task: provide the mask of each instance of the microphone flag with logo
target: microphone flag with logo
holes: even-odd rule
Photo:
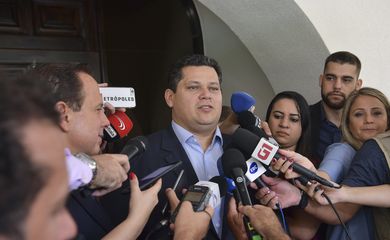
[[[133,127],[133,124],[131,120],[126,114],[125,112],[120,111],[116,111],[115,113],[108,116],[107,117],[110,123],[110,125],[105,128],[104,131],[104,135],[103,139],[109,142],[111,142],[122,138],[126,136],[130,132]]]

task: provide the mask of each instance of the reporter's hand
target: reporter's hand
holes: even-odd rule
[[[229,226],[229,228],[232,232],[235,238],[236,239],[240,240],[244,240],[248,239],[243,221],[243,214],[237,211],[237,204],[234,198],[232,197],[229,202],[228,209],[227,217],[227,221]]]
[[[313,184],[309,187],[308,188],[306,192],[308,196],[315,200],[315,201],[321,205],[329,205],[329,203],[326,199],[322,194],[325,193],[329,198],[333,204],[343,201],[341,200],[346,197],[344,196],[345,192],[345,189],[349,187],[347,186],[343,186],[343,187],[339,189],[331,188],[330,188],[317,183]]]
[[[198,212],[194,212],[192,205],[189,201],[184,201],[181,205],[175,221],[175,224],[171,224],[170,227],[174,232],[174,239],[202,239],[206,236],[209,226],[212,217],[214,213],[214,209],[210,206],[208,206],[202,211]]]
[[[301,194],[299,189],[285,180],[278,178],[273,178],[262,175],[261,177],[264,182],[269,186],[269,189],[263,188],[257,191],[255,197],[260,200],[262,204],[266,204],[276,210],[276,204],[278,201],[282,208],[285,208],[298,205],[301,198]]]
[[[268,136],[272,136],[272,133],[268,124],[266,121],[261,121],[260,126],[258,127],[262,128],[262,129]]]
[[[116,113],[115,112],[116,110],[124,112],[127,110],[124,108],[116,108],[111,104],[107,102],[105,102],[104,105],[105,111],[107,115],[110,114]],[[101,87],[108,87],[108,83],[99,83],[98,86]]]
[[[168,202],[170,206],[171,215],[173,212],[179,204],[180,202],[180,200],[178,199],[176,194],[174,190],[170,188],[167,188],[165,191],[166,197],[167,195]]]
[[[106,240],[129,239],[137,239],[144,227],[153,209],[159,201],[157,195],[161,187],[162,183],[161,178],[150,188],[142,192],[139,187],[138,179],[134,173],[130,173],[129,180],[130,178],[131,198],[129,204],[129,213],[126,219],[123,221],[106,235],[103,239]]]
[[[160,179],[151,187],[143,191],[140,190],[137,176],[131,171],[130,176],[131,198],[129,204],[129,211],[128,218],[132,219],[136,219],[142,227],[140,230],[142,231],[143,227],[146,223],[152,211],[158,202],[158,192],[160,191],[162,184],[162,180]]]
[[[240,206],[238,210],[243,214],[249,217],[250,221],[252,225],[258,233],[266,239],[276,239],[280,240],[285,239],[290,239],[283,229],[278,219],[275,214],[271,208],[259,205],[252,206]]]
[[[181,205],[178,213],[176,217],[175,224],[171,224],[170,227],[174,232],[174,239],[201,239],[206,235],[208,230],[209,224],[214,213],[214,209],[210,206],[207,206],[204,211],[198,212],[194,212],[192,205],[189,201],[184,201]],[[165,190],[172,213],[176,209],[180,202],[175,193],[171,188]]]
[[[294,162],[299,164],[304,167],[316,173],[318,173],[312,162],[308,159],[300,154],[293,151],[283,150],[284,149],[280,149],[278,151],[283,156],[275,161],[274,159],[271,163],[272,168],[275,170],[283,172],[286,179],[290,179],[299,177],[301,175],[295,172],[294,172],[291,166]]]
[[[127,156],[122,154],[102,154],[96,155],[91,157],[97,162],[97,174],[95,178],[91,184],[91,189],[97,189],[93,192],[93,196],[101,196],[116,189],[120,187],[127,178],[127,173],[130,169],[130,165]]]

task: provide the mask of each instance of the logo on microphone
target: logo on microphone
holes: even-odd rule
[[[236,180],[238,183],[241,183],[245,180],[241,177],[237,177]]]
[[[123,130],[127,127],[126,126],[122,119],[115,115],[115,114],[113,115],[119,122],[119,126],[118,126],[120,130],[124,131]]]
[[[252,174],[256,173],[258,169],[258,167],[256,163],[257,162],[252,162],[251,166],[250,164],[249,172]]]
[[[245,175],[248,179],[248,180],[252,182],[257,178],[261,176],[262,174],[266,172],[266,168],[262,165],[260,161],[252,157],[246,161],[247,169],[248,169]]]
[[[266,142],[261,146],[261,150],[258,152],[257,156],[258,156],[260,160],[264,161],[269,157],[272,150],[272,146]]]
[[[117,135],[116,131],[114,130],[112,126],[108,126],[105,128],[105,132],[112,138],[116,137]]]
[[[254,151],[252,154],[252,157],[258,160],[262,163],[268,165],[269,165],[272,159],[275,155],[279,147],[269,142],[264,138],[261,138],[260,142],[259,142]]]

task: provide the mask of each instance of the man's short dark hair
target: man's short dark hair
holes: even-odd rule
[[[328,56],[325,61],[324,70],[324,72],[329,62],[333,62],[341,64],[345,64],[346,63],[356,66],[357,75],[359,76],[361,68],[361,63],[358,57],[355,55],[349,52],[345,51],[338,51],[340,52],[336,52]]]
[[[78,75],[80,73],[85,73],[92,76],[90,71],[85,64],[43,64],[38,66],[32,71],[36,72],[49,82],[51,88],[51,92],[55,98],[56,102],[61,101],[65,102],[73,111],[80,111],[85,97],[82,88],[83,85]]]
[[[45,183],[49,173],[46,168],[37,164],[32,162],[30,157],[23,146],[23,127],[32,121],[37,120],[46,120],[50,121],[54,124],[58,124],[59,118],[59,114],[54,108],[55,100],[46,92],[50,89],[46,82],[35,75],[30,75],[15,79],[1,79],[0,84],[0,173],[0,235],[6,236],[15,239],[23,239],[23,225],[32,203]]]
[[[212,58],[202,55],[196,54],[194,55],[189,55],[182,58],[175,63],[172,68],[168,76],[168,88],[175,92],[178,84],[183,77],[182,70],[184,68],[190,66],[207,66],[213,68],[216,72],[218,76],[219,83],[221,84],[222,82],[222,74],[221,69],[217,61]]]

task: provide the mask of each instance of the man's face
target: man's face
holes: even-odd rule
[[[72,152],[83,152],[90,155],[94,155],[100,153],[100,146],[102,142],[103,132],[104,128],[110,124],[104,112],[102,98],[96,81],[89,75],[84,73],[79,73],[78,75],[83,85],[84,101],[80,111],[72,111],[72,121],[68,132],[69,142]]]
[[[25,239],[32,239],[50,240],[54,239],[70,239],[76,235],[76,226],[65,206],[66,199],[68,194],[68,177],[65,162],[64,148],[65,144],[63,140],[63,136],[58,127],[46,121],[33,121],[23,128],[23,144],[34,165],[41,167],[44,169],[42,174],[48,178],[44,180],[44,185],[33,201],[26,219],[25,226]]]
[[[222,105],[222,95],[217,73],[212,67],[204,66],[190,66],[182,68],[182,79],[178,84],[175,94],[171,89],[166,90],[165,97],[168,106],[172,108],[172,117],[175,122],[189,131],[196,133],[207,132],[215,130],[221,113]]]
[[[342,64],[334,62],[329,62],[324,70],[324,74],[320,76],[320,81],[321,93],[322,99],[327,106],[332,109],[338,110],[343,108],[347,97],[355,90],[357,90],[361,87],[362,81],[358,77],[358,73],[355,65],[353,65],[346,63]]]

